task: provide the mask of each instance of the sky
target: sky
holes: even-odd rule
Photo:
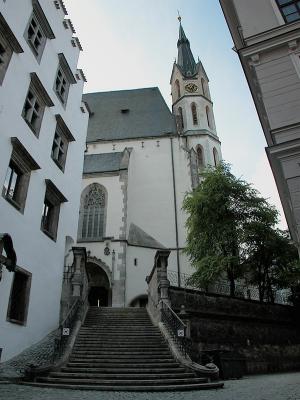
[[[182,25],[189,40],[195,59],[200,58],[208,75],[211,95],[214,105],[214,113],[218,135],[222,144],[222,155],[224,160],[232,165],[232,170],[235,175],[253,184],[270,203],[276,205],[281,214],[280,228],[286,229],[286,224],[278,194],[265,151],[266,142],[244,74],[237,55],[232,49],[233,43],[218,0],[84,0],[63,0],[83,48],[79,61],[79,67],[83,69],[88,81],[83,92],[93,92],[140,88],[158,86],[167,104],[171,107],[171,96],[170,79],[173,63],[177,55],[177,44],[179,24],[177,17],[179,11],[182,18]]]

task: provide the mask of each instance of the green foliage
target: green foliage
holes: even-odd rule
[[[267,288],[278,287],[287,287],[290,283],[290,274],[294,279],[298,267],[295,261],[297,257],[296,249],[291,244],[286,234],[274,228],[278,221],[278,211],[272,206],[248,183],[235,177],[231,172],[228,164],[222,163],[215,168],[208,168],[202,175],[203,179],[198,187],[192,192],[186,195],[183,204],[183,208],[187,213],[187,245],[185,251],[196,271],[191,278],[191,283],[200,287],[205,287],[219,278],[226,276],[230,283],[231,295],[234,295],[236,278],[245,277],[253,284],[257,285],[263,298],[267,292]],[[276,258],[276,269],[274,262]]]

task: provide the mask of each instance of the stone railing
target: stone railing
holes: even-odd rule
[[[158,326],[166,340],[173,355],[182,365],[201,376],[205,376],[211,379],[218,379],[219,374],[219,370],[217,366],[211,363],[204,366],[193,362],[189,356],[190,332],[189,320],[184,320],[177,315],[172,308],[169,291],[170,285],[167,268],[170,251],[166,250],[161,250],[156,253],[154,261],[154,266],[150,274],[146,279],[148,286],[148,303],[147,310],[154,324]],[[182,317],[185,313],[184,311],[178,314]]]

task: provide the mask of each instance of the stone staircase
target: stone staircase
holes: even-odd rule
[[[174,359],[167,345],[158,328],[154,327],[145,309],[137,308],[104,308],[90,307],[83,325],[80,330],[67,364],[58,372],[52,372],[46,377],[37,378],[35,385],[79,389],[87,389],[113,391],[162,391],[185,390],[214,389],[224,386],[219,382],[208,382],[207,378],[199,377],[192,371],[187,370]]]

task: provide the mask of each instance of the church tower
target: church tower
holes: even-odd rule
[[[191,164],[193,164],[192,159],[196,158],[197,168],[201,169],[209,165],[216,166],[221,159],[221,153],[220,142],[217,135],[213,110],[213,105],[210,94],[209,87],[209,80],[204,68],[200,60],[196,63],[190,47],[190,43],[186,36],[181,23],[181,17],[179,17],[179,38],[177,43],[178,53],[177,59],[174,63],[170,82],[171,86],[172,104],[172,111],[176,119],[178,133],[182,136],[186,137],[188,147],[191,151]]]

